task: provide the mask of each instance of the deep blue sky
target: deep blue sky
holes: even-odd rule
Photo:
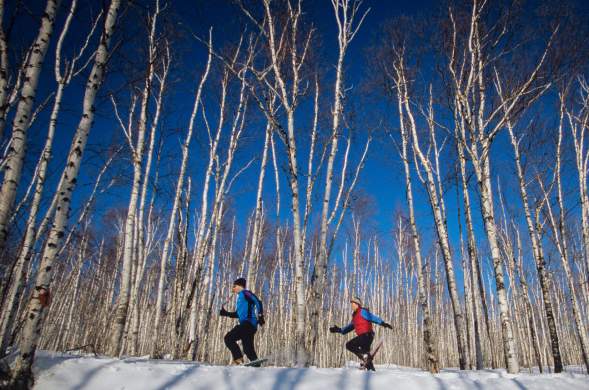
[[[373,70],[369,68],[367,49],[376,42],[379,29],[386,20],[404,14],[412,16],[434,14],[440,3],[426,0],[400,1],[366,0],[363,8],[372,8],[355,40],[351,43],[346,61],[346,86],[352,88],[348,93],[347,109],[357,111],[357,118],[354,124],[355,142],[352,153],[354,160],[358,158],[367,132],[380,124],[358,187],[371,198],[369,219],[365,222],[378,237],[384,254],[392,253],[391,231],[394,226],[395,210],[406,210],[403,171],[396,149],[383,130],[394,130],[397,125],[396,108],[383,99],[375,100],[376,91],[366,91],[365,84]],[[189,33],[204,37],[212,25],[215,45],[219,48],[237,40],[244,26],[244,18],[230,1],[215,1],[170,1],[172,19],[181,34],[173,47],[175,60],[169,94],[166,100],[161,124],[165,156],[178,156],[193,102],[194,89],[204,65],[205,50]],[[78,210],[90,192],[94,178],[104,158],[97,152],[112,144],[124,142],[121,131],[113,120],[112,109],[106,93],[114,93],[123,108],[128,101],[129,88],[125,86],[125,67],[135,59],[137,45],[144,44],[138,39],[144,30],[139,23],[141,11],[129,9],[114,39],[120,45],[113,61],[98,107],[98,118],[92,131],[82,170],[80,185],[74,199],[74,211]],[[323,111],[328,115],[332,93],[333,67],[337,55],[336,26],[330,1],[304,1],[305,21],[316,26],[320,44],[316,49],[322,68]],[[52,167],[54,171],[61,170],[80,111],[80,97],[83,90],[84,77],[80,77],[69,86],[60,119]],[[129,197],[129,153],[125,148],[105,182],[122,175],[127,179],[116,179],[113,186],[98,197],[96,224],[102,226],[101,216],[113,208],[125,208]],[[245,230],[245,219],[253,210],[259,160],[235,183],[232,193],[234,200],[232,210],[241,226],[241,235]],[[193,208],[196,213],[200,204],[201,180],[207,155],[204,127],[201,120],[197,120],[188,171],[193,179]],[[246,130],[243,146],[236,163],[236,168],[260,154],[263,137],[263,124],[254,121]],[[158,209],[166,215],[171,205],[172,192],[179,165],[178,159],[165,158],[161,170],[164,188],[158,199]],[[414,179],[417,196],[416,201],[418,223],[424,234],[425,248],[429,248],[434,234],[431,212],[421,185]],[[495,178],[500,178],[508,200],[508,208],[517,213],[520,201],[509,186],[514,183],[510,158],[501,158],[495,165]],[[30,177],[47,128],[47,109],[31,129],[30,153],[27,158],[25,176]],[[93,2],[82,2],[79,17],[73,26],[66,45],[66,56],[76,47],[87,28],[89,15],[97,13]],[[31,1],[29,23],[20,23],[15,28],[14,39],[23,44],[35,34],[37,27],[34,17],[39,15],[43,1]],[[455,188],[449,188],[447,199],[448,223],[455,253],[459,251]],[[53,87],[54,42],[51,46],[43,73],[37,101],[42,101]],[[211,123],[215,122],[218,91],[213,77],[205,93],[204,101]],[[267,207],[273,210],[274,192],[273,172],[269,170],[266,175],[265,198]],[[289,193],[282,174],[282,221],[289,220]],[[304,129],[310,128],[310,104],[302,103],[298,124]],[[499,138],[497,148],[506,151],[502,156],[510,156],[505,138]],[[62,24],[68,2],[63,0],[58,25]],[[478,236],[483,239],[479,214],[475,212]],[[587,11],[588,4],[580,1],[580,9]],[[306,167],[306,159],[301,157],[300,168]],[[301,138],[304,154],[306,141],[303,133]],[[50,189],[56,179],[54,175],[49,181]],[[323,130],[327,129],[329,122],[323,121]],[[473,190],[471,195],[474,201],[477,197]],[[111,231],[113,226],[103,226]],[[277,141],[280,155],[282,149]],[[321,187],[322,178],[317,185]]]

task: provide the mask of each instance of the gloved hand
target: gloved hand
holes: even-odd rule
[[[382,326],[389,329],[392,329],[392,326],[389,324],[385,322],[384,322],[380,325]]]
[[[226,311],[224,307],[222,307],[219,313],[220,316],[229,316],[229,312]]]
[[[258,317],[258,322],[260,326],[264,326],[265,322],[264,314],[260,314]]]
[[[341,328],[337,326],[333,326],[329,328],[329,331],[332,333],[341,333]]]

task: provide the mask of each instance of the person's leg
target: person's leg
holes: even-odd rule
[[[364,366],[367,370],[376,371],[372,361],[372,357],[369,356],[371,349],[371,345],[373,341],[374,337],[374,333],[370,332],[363,335],[362,339],[360,341],[360,346],[361,354],[367,358],[362,359],[364,360]]]
[[[374,333],[370,332],[371,333],[366,333],[360,336],[358,336],[359,341],[358,342],[358,349],[361,354],[365,354],[370,353],[372,341],[373,343]]]
[[[361,351],[363,342],[362,341],[362,336],[364,335],[361,335],[353,338],[346,343],[346,349],[353,353],[361,359],[363,359]]]
[[[248,322],[245,322],[242,326],[243,331],[242,334],[242,339],[243,351],[250,361],[253,361],[258,359],[255,349],[254,342],[254,337],[256,332],[256,328]]]
[[[224,340],[226,347],[231,351],[232,357],[234,361],[242,358],[243,355],[237,343],[237,340],[241,339],[240,325],[237,325],[232,329],[225,335]]]

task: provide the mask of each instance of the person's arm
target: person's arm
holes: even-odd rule
[[[379,325],[383,323],[384,322],[381,318],[374,314],[363,308],[361,311],[361,314],[364,319],[371,322]]]
[[[361,314],[364,319],[371,322],[382,326],[391,329],[391,325],[387,323],[379,317],[365,309],[362,309]]]
[[[238,318],[237,312],[230,312],[224,309],[226,308],[222,307],[219,313],[221,317],[222,316],[233,318]]]
[[[341,328],[337,326],[331,326],[329,329],[331,333],[336,333],[345,334],[349,332],[354,329],[353,324],[351,323],[349,324],[343,328]]]
[[[354,329],[353,323],[350,323],[343,328],[342,328],[340,333],[342,334],[346,334],[350,332]]]

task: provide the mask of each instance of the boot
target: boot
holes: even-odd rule
[[[243,358],[239,358],[234,360],[231,362],[231,365],[240,365],[244,363],[244,359]]]

